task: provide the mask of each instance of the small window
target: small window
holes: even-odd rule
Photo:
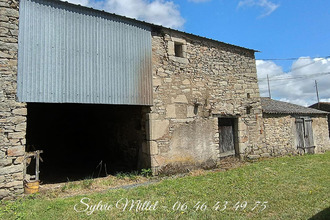
[[[251,112],[252,106],[247,106],[246,109],[246,114],[251,114]]]
[[[183,57],[183,44],[182,43],[178,43],[176,41],[174,45],[175,49],[174,47],[175,51],[175,56],[178,57]]]

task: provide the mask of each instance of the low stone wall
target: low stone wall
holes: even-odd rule
[[[0,93],[0,199],[14,197],[14,196],[23,192],[23,162],[25,150],[26,113],[27,115],[26,104],[17,102],[16,99],[16,85],[17,71],[18,27],[18,0],[0,0],[0,84],[1,88]]]

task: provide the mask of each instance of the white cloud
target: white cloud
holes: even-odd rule
[[[83,6],[87,6],[89,2],[89,0],[61,0],[63,1],[67,1],[74,4],[78,4]]]
[[[269,77],[280,74],[284,74],[283,73],[282,67],[281,67],[277,65],[273,62],[269,61],[258,60],[257,59],[256,64],[258,68],[258,77],[267,77],[268,74],[269,76]]]
[[[330,98],[323,98],[319,100],[321,101],[319,102],[330,102]]]
[[[238,2],[238,7],[252,7],[256,6],[264,8],[264,13],[259,17],[264,17],[269,15],[277,9],[280,5],[278,4],[276,4],[269,0],[242,0]]]
[[[141,20],[171,28],[175,28],[179,29],[182,28],[185,21],[181,16],[178,6],[173,1],[159,0],[108,0],[100,1],[90,0],[89,6],[100,9],[110,12],[136,19]]]
[[[320,99],[322,101],[330,101],[330,74],[317,74],[320,73],[330,73],[330,58],[324,59],[317,58],[313,59],[308,57],[301,57],[301,58],[292,63],[291,72],[287,73],[283,72],[282,68],[271,61],[256,60],[260,92],[260,96],[268,97],[267,73],[268,74],[270,81],[271,94],[272,98],[305,106],[308,106],[317,102],[315,84],[315,80],[317,80]]]
[[[120,15],[129,17],[160,25],[171,28],[181,29],[184,25],[185,21],[181,16],[178,6],[173,1],[163,0],[104,0],[100,1],[92,0],[63,0],[74,4],[78,4],[91,7],[98,9],[103,10]],[[206,0],[192,0],[195,1],[208,1]]]

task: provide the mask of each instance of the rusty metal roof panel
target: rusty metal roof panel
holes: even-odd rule
[[[18,80],[17,93],[19,101],[26,102],[67,103],[123,104],[134,105],[152,105],[151,35],[151,27],[145,24],[106,13],[57,1],[47,0],[20,0],[19,38],[18,63]]]

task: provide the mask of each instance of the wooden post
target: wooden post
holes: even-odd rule
[[[268,89],[269,94],[269,98],[271,98],[271,93],[269,80],[268,73],[267,75]]]
[[[35,178],[36,181],[40,180],[39,179],[39,173],[40,173],[39,169],[39,165],[40,161],[43,162],[42,158],[40,156],[41,153],[43,153],[43,150],[38,150],[36,151],[30,152],[26,152],[24,158],[24,165],[23,176],[24,180],[26,177],[27,165],[28,167],[27,159],[31,157],[34,157],[36,159],[35,174],[34,176],[30,176],[30,178]],[[32,179],[27,180],[28,181]]]
[[[317,81],[315,80],[316,91],[318,106],[317,104],[317,109],[320,110],[320,103],[318,90]]]
[[[36,151],[36,162],[35,173],[36,173],[35,176],[36,174],[35,180],[38,181],[39,179],[39,163],[40,155],[40,151],[38,151],[40,150]]]

